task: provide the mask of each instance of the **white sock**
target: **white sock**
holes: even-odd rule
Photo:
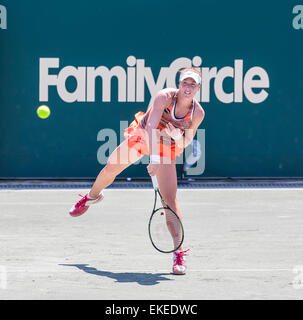
[[[99,196],[92,198],[94,197],[90,197],[88,193],[87,198],[90,199],[95,199]]]

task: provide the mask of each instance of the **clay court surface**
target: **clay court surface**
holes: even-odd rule
[[[152,209],[154,193],[152,189],[105,189],[105,198],[103,202],[89,209],[85,215],[74,219],[68,215],[69,208],[79,199],[78,193],[85,194],[88,189],[0,190],[0,299],[102,299],[106,300],[125,299],[270,299],[303,299],[303,188],[249,189],[178,189],[178,197],[184,220],[185,234],[184,249],[190,249],[187,259],[188,271],[184,277],[171,274],[172,256],[156,252],[150,242],[147,231],[147,223]]]

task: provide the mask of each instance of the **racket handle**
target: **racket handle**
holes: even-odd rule
[[[157,180],[156,176],[154,175],[155,176],[151,176],[152,181],[154,189],[159,189],[158,181]]]

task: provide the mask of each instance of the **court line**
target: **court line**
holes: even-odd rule
[[[263,192],[264,191],[276,191],[274,192],[283,191],[303,191],[303,187],[266,187],[260,188],[256,187],[256,188],[252,187],[224,188],[209,188],[203,187],[199,188],[197,187],[189,188],[191,187],[185,188],[179,187],[178,190],[184,192],[191,192],[195,191],[200,192],[203,190],[203,192],[228,192],[226,191],[232,192],[237,191],[242,192],[250,190]],[[25,192],[37,193],[38,192],[51,192],[49,191],[58,192],[66,192],[75,193],[79,192],[79,190],[84,192],[84,190],[90,190],[90,187],[65,188],[54,188],[51,187],[47,188],[26,188],[22,189],[12,188],[11,189],[7,188],[0,188],[0,193]],[[143,188],[139,187],[137,188],[133,187],[133,188],[130,187],[126,190],[134,190],[144,192],[149,192],[154,189],[152,187],[148,188]],[[126,188],[120,188],[116,187],[114,188],[106,188],[103,192],[118,192],[125,191]]]
[[[193,272],[283,272],[285,271],[293,273],[293,269],[283,268],[273,269],[267,268],[261,269],[263,268],[241,269],[226,269],[188,269],[188,273]],[[39,272],[41,273],[48,272],[46,273],[53,272],[61,272],[65,273],[66,272],[70,273],[73,268],[78,272],[82,272],[82,270],[77,270],[73,264],[64,267],[69,267],[68,270],[58,270],[56,267],[56,270],[52,269],[39,268],[35,269],[24,269],[22,270],[14,268],[15,267],[6,266],[7,270],[7,273],[22,273],[22,272],[26,273],[31,272],[35,273]],[[100,271],[103,271],[115,273],[151,273],[164,272],[166,273],[171,271],[168,269],[158,269],[148,270],[144,269],[140,270],[136,269],[132,270],[126,269],[100,269]]]

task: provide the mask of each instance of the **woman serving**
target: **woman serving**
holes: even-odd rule
[[[186,146],[190,144],[194,137],[199,126],[204,118],[204,110],[194,97],[200,88],[201,78],[201,73],[193,68],[187,68],[180,71],[179,89],[167,88],[159,91],[152,105],[148,108],[146,112],[139,112],[135,115],[135,119],[124,132],[125,140],[111,153],[105,166],[100,172],[95,181],[89,193],[82,197],[71,209],[69,213],[74,217],[79,216],[86,212],[90,205],[94,204],[102,200],[104,197],[102,190],[109,186],[122,171],[146,155],[150,155],[150,163],[147,167],[148,173],[152,176],[156,176],[158,181],[160,192],[167,203],[178,215],[182,221],[182,216],[178,204],[176,196],[177,190],[177,177],[175,160],[176,156],[180,156]],[[178,274],[185,274],[186,270],[185,257],[184,259],[185,252],[181,246],[178,250],[173,253],[173,273]]]

